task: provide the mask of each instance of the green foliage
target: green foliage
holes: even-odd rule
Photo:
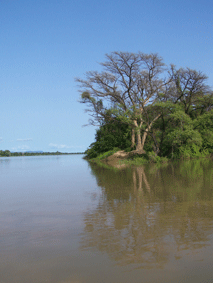
[[[130,151],[131,143],[131,136],[130,129],[135,131],[136,149],[139,151],[153,152],[160,157],[166,157],[185,158],[197,156],[213,152],[213,118],[211,109],[213,108],[213,93],[211,88],[207,84],[207,76],[200,71],[193,70],[189,68],[181,68],[177,69],[173,64],[166,69],[161,57],[157,54],[152,54],[121,52],[113,52],[106,55],[106,61],[100,64],[103,68],[101,72],[95,71],[87,72],[85,79],[77,78],[81,93],[81,102],[87,105],[92,117],[91,124],[104,122],[96,134],[96,141],[92,144],[86,152],[88,158],[93,158],[104,152],[111,150],[116,147]],[[152,161],[158,160],[158,157],[149,155]],[[134,139],[132,139],[132,146],[134,143]]]
[[[5,150],[5,151],[0,150],[0,156],[4,157],[8,157],[11,156],[11,152],[9,150]]]
[[[211,154],[213,151],[213,110],[212,110],[208,112],[203,114],[203,115],[198,117],[198,118],[193,121],[194,127],[194,128],[198,130],[201,135],[203,143],[203,149],[207,149]]]
[[[193,120],[183,110],[176,108],[168,115],[165,133],[164,140],[162,146],[166,152],[164,151],[165,155],[171,158],[188,158],[198,156],[201,154],[202,146],[202,137],[198,130],[194,128],[193,124]]]
[[[116,152],[120,150],[120,148],[116,148],[118,147],[112,149],[112,150],[99,154],[95,159],[101,160],[110,156]]]
[[[132,156],[131,155],[128,159],[120,161],[121,164],[135,165],[138,166],[143,165],[149,163],[153,163],[160,164],[168,162],[168,158],[166,157],[161,157],[157,155],[154,151],[153,151],[146,154],[136,154]]]
[[[188,144],[190,145],[181,146],[178,151],[178,158],[187,159],[194,158],[207,157],[205,156],[209,155],[209,151],[206,149],[202,150],[198,145],[194,144]]]
[[[162,113],[160,118],[155,122],[152,128],[148,133],[144,147],[144,149],[147,155],[142,157],[138,157],[133,160],[128,160],[128,164],[143,164],[147,162],[156,163],[166,162],[168,158],[177,159],[185,159],[205,157],[213,153],[213,109],[211,110],[211,105],[210,96],[208,95],[200,97],[194,105],[191,105],[186,112],[183,103],[179,102],[174,103],[172,100],[160,101],[160,100],[165,98],[165,95],[161,94],[158,101],[153,105],[149,105],[145,107],[150,120],[152,120],[152,116],[158,113]],[[118,147],[126,152],[130,152],[132,150],[130,141],[131,139],[131,128],[126,124],[126,120],[130,115],[131,107],[128,111],[130,112],[125,115],[123,114],[119,116],[119,108],[109,111],[109,117],[118,117],[113,122],[105,121],[96,134],[96,142],[90,145],[90,147],[86,152],[88,158],[95,158],[100,154],[111,150],[115,147]],[[146,126],[146,122],[140,127],[142,136]]]
[[[152,163],[164,163],[168,161],[168,158],[166,157],[161,157],[157,155],[154,151],[150,152],[148,154],[149,161]]]
[[[9,150],[5,150],[5,151],[0,150],[0,157],[21,156],[32,156],[49,155],[61,155],[78,154],[84,154],[83,152],[73,153],[62,153],[58,151],[56,152],[10,152]]]
[[[135,147],[131,148],[133,147],[129,147],[124,150],[126,152],[132,152],[130,151],[135,150]]]
[[[129,164],[143,164],[147,162],[159,163],[166,162],[167,158],[180,159],[186,159],[204,157],[213,152],[213,110],[203,114],[203,115],[193,119],[184,112],[181,105],[173,105],[170,103],[161,104],[161,106],[165,111],[163,119],[159,119],[154,126],[152,130],[147,137],[147,141],[144,148],[147,153],[146,157],[137,157],[138,159],[128,161]],[[120,120],[116,120],[115,122],[107,122],[100,127],[96,134],[96,142],[90,145],[90,147],[86,152],[88,158],[95,158],[99,155],[111,151],[116,147],[129,153],[132,150],[130,142],[131,132],[130,128]]]
[[[89,159],[92,158],[96,158],[99,154],[110,151],[117,147],[118,148],[122,150],[127,148],[131,146],[131,131],[129,126],[121,122],[120,120],[116,119],[117,120],[109,121],[106,122],[97,130],[95,138],[97,140],[89,146],[89,150],[88,148],[85,153]]]

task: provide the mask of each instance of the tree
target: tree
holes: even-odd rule
[[[208,111],[204,114],[198,117],[198,119],[194,120],[194,129],[198,130],[200,133],[202,137],[203,141],[203,148],[208,150],[208,151],[212,153],[213,151],[213,109],[210,111]]]
[[[147,136],[156,120],[160,117],[161,113],[151,111],[151,107],[157,101],[159,94],[166,91],[165,87],[168,81],[162,79],[162,74],[165,70],[162,58],[157,54],[152,54],[121,52],[113,52],[110,54],[106,54],[106,61],[100,64],[103,68],[103,72],[91,71],[86,73],[86,79],[77,78],[76,80],[79,84],[81,95],[81,102],[87,104],[89,108],[87,109],[91,114],[90,124],[100,124],[104,120],[108,120],[112,121],[118,119],[131,127],[131,143],[133,148],[135,141],[135,135],[137,140],[136,151],[143,152],[145,142]],[[150,111],[154,113],[154,115],[150,115]]]
[[[208,77],[200,71],[193,70],[189,68],[183,69],[185,68],[181,68],[176,70],[175,66],[171,65],[170,78],[171,83],[170,84],[170,89],[169,93],[170,97],[175,104],[179,102],[183,105],[185,113],[193,117],[203,113],[206,110],[210,110],[213,106],[213,94],[209,87],[206,83]]]
[[[11,152],[9,150],[5,150],[5,151],[0,150],[0,156],[8,157],[11,156]]]
[[[131,147],[131,130],[129,126],[121,122],[121,121],[117,119],[113,121],[104,121],[102,125],[100,127],[96,132],[95,138],[95,142],[91,144],[85,153],[86,153],[88,158],[93,158],[97,157],[100,153],[103,153],[115,149],[113,148],[118,148],[122,150],[126,149]]]

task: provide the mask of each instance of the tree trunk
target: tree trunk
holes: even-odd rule
[[[144,147],[145,141],[148,133],[146,130],[143,135],[141,144],[142,150]]]
[[[134,148],[135,144],[135,130],[136,129],[132,128],[131,139],[131,148]]]
[[[143,147],[141,141],[141,136],[140,129],[138,129],[136,133],[137,140],[136,151],[138,151],[142,152],[143,151]]]
[[[151,134],[151,135],[154,141],[155,145],[154,147],[153,145],[153,148],[154,152],[158,155],[160,151],[159,146],[159,145],[156,138],[154,133]]]
[[[141,146],[142,150],[143,150],[145,142],[147,135],[151,128],[153,124],[161,115],[160,113],[159,115],[157,115],[149,125],[145,131],[142,138]]]
[[[141,141],[141,134],[140,129],[142,125],[142,120],[139,126],[138,125],[137,120],[134,120],[134,125],[136,129],[136,137],[137,141],[136,146],[136,151],[139,153],[144,153]]]

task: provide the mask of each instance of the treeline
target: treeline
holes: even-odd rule
[[[213,154],[213,110],[205,111],[201,114],[194,116],[187,115],[182,108],[180,104],[173,105],[168,103],[168,106],[162,114],[160,118],[153,126],[152,130],[148,134],[144,148],[144,152],[150,156],[168,157],[170,159],[177,159],[182,158],[184,159],[196,157],[204,157]],[[136,146],[131,147],[131,127],[122,123],[119,119],[112,121],[105,121],[96,132],[95,138],[95,142],[90,145],[86,152],[85,152],[88,158],[95,158],[102,153],[113,150],[113,149],[129,151],[135,150]]]
[[[55,152],[10,152],[9,150],[5,150],[5,151],[0,150],[0,157],[4,157],[17,156],[31,156],[48,155],[62,155],[79,154],[83,154],[83,152],[81,153],[82,152],[74,153],[67,153],[57,152],[59,151]]]
[[[207,76],[201,72],[187,68],[182,68],[178,69],[173,65],[167,66],[163,63],[163,59],[157,54],[132,53],[124,52],[114,52],[106,55],[106,61],[100,65],[104,68],[102,72],[93,71],[86,73],[86,79],[77,79],[82,93],[81,98],[81,102],[87,105],[92,117],[90,124],[100,124],[99,128],[96,133],[95,140],[86,152],[88,158],[93,158],[105,152],[115,148],[130,151],[134,150],[141,154],[148,154],[153,157],[185,158],[206,156],[213,153],[213,91],[207,84]]]

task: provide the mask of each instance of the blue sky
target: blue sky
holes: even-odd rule
[[[89,116],[84,111],[85,105],[80,104],[78,90],[74,77],[83,77],[87,70],[101,70],[98,62],[103,62],[105,59],[104,55],[113,51],[122,51],[152,53],[157,53],[164,58],[166,64],[172,63],[179,67],[189,67],[203,72],[209,77],[208,84],[213,87],[213,0],[194,1],[142,0],[125,0],[121,1],[115,0],[77,0],[1,0],[0,5],[0,103],[0,149],[15,151],[36,150],[70,152],[83,152],[94,141],[95,127],[81,127],[88,122]]]

